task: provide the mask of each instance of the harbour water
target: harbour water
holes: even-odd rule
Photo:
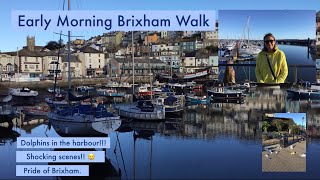
[[[308,48],[307,46],[285,45],[278,45],[279,49],[283,51],[285,53],[287,61],[289,71],[287,79],[288,82],[293,82],[295,77],[294,76],[294,65],[311,65],[315,67],[298,67],[297,70],[297,79],[312,82],[316,82],[316,72],[315,59],[312,59],[312,57],[310,53],[308,58]],[[236,81],[239,82],[246,80],[256,81],[255,72],[255,66],[247,67],[240,66],[238,67],[234,67],[236,75]],[[248,62],[248,61],[246,62],[240,62],[240,64],[244,63],[245,64],[253,64],[257,63],[254,61]],[[221,73],[219,77],[220,80],[223,80],[223,73]],[[222,69],[225,67],[219,67]]]
[[[112,124],[106,125],[108,134],[97,134],[96,136],[111,137],[111,148],[106,150],[107,163],[97,164],[90,164],[91,177],[98,174],[104,177],[118,177],[122,179],[209,179],[217,178],[248,179],[281,179],[285,178],[292,179],[313,179],[320,176],[318,166],[320,159],[320,130],[319,114],[318,102],[310,101],[293,101],[286,98],[286,89],[258,87],[246,96],[244,104],[216,103],[204,105],[191,105],[187,106],[180,117],[172,117],[160,122],[135,121],[122,119],[120,128],[114,130]],[[261,146],[261,113],[288,112],[307,112],[307,124],[310,136],[307,142],[307,173],[262,173]],[[15,177],[16,153],[16,137],[69,137],[70,133],[81,129],[78,136],[93,136],[95,130],[90,126],[79,127],[69,123],[58,124],[48,121],[46,117],[33,117],[24,116],[10,119],[11,124],[2,123],[0,133],[0,166],[1,178],[10,179],[26,179],[28,178]],[[44,177],[32,178],[28,179],[44,179]],[[56,179],[54,176],[47,179]]]

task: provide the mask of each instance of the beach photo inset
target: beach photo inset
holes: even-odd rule
[[[275,113],[271,114],[263,114],[262,121],[262,172],[305,172],[306,170],[306,113]]]

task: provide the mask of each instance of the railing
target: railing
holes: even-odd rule
[[[298,80],[303,78],[298,78],[298,70],[302,68],[314,69],[315,71],[316,67],[315,65],[314,65],[296,64],[298,65],[288,65],[289,72],[292,72],[291,74],[289,73],[290,77],[287,78],[293,79],[293,82],[297,82]],[[211,66],[214,67],[224,67],[228,66],[239,67],[248,67],[250,68],[251,72],[255,72],[255,69],[251,67],[256,67],[256,64],[219,64],[219,66]],[[316,79],[316,71],[314,74],[314,78]],[[305,72],[305,74],[310,74],[309,70],[308,72]],[[305,78],[304,80],[306,80]]]

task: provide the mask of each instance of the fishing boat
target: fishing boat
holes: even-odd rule
[[[159,97],[155,99],[154,105],[156,106],[160,106],[160,108],[164,107],[165,109],[165,113],[175,113],[183,111],[184,105],[184,95],[170,95],[172,96],[163,97]]]
[[[209,98],[206,96],[196,96],[193,94],[191,95],[186,95],[185,98],[187,103],[196,104],[205,104],[209,102]]]
[[[208,96],[212,99],[239,99],[244,98],[244,96],[243,92],[235,90],[231,90],[225,89],[226,88],[219,86],[221,87],[215,87],[211,90],[207,90]]]
[[[155,106],[152,102],[151,100],[141,100],[135,103],[119,105],[115,105],[115,109],[117,109],[120,116],[132,119],[147,120],[152,120],[150,121],[156,120],[160,120],[165,119],[165,110],[164,106]]]
[[[45,106],[41,105],[40,106],[26,107],[23,108],[23,112],[25,115],[36,116],[47,116],[50,111],[50,110],[49,106]]]
[[[9,89],[9,91],[12,96],[25,97],[35,97],[39,94],[37,93],[39,92],[31,90],[28,88],[25,87],[21,88],[13,88]]]
[[[154,92],[153,91],[148,89],[148,87],[143,85],[143,86],[138,87],[136,90],[136,92],[137,96],[142,97],[154,95]]]
[[[115,89],[97,89],[97,95],[109,97],[123,97],[127,94],[123,92],[119,92]]]

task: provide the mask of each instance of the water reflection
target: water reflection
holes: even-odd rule
[[[104,163],[48,163],[48,165],[89,165],[89,176],[85,177],[77,176],[64,176],[58,177],[56,178],[67,180],[78,179],[82,180],[91,179],[120,179],[121,175],[121,170],[116,170],[116,169],[112,164],[108,158],[106,158]],[[53,151],[95,151],[92,149],[53,149]]]
[[[75,123],[63,121],[60,121],[50,120],[50,125],[53,127],[57,134],[58,134],[62,137],[89,137],[106,136],[120,127],[121,123],[121,120],[113,120],[103,121],[91,123]]]
[[[20,133],[17,133],[19,132],[13,130],[10,128],[4,127],[0,127],[0,146],[5,146],[7,142],[8,143],[11,145],[15,142],[17,141],[17,137],[20,137]]]
[[[318,157],[316,151],[319,151],[320,123],[320,101],[297,100],[287,99],[286,88],[274,88],[258,87],[246,96],[243,103],[221,102],[197,105],[189,105],[185,107],[181,117],[174,116],[164,121],[156,122],[122,120],[113,122],[85,123],[70,123],[58,121],[49,121],[45,118],[23,116],[10,119],[0,125],[0,139],[6,142],[1,144],[0,149],[1,166],[7,166],[9,170],[0,169],[0,173],[4,174],[8,178],[14,178],[15,172],[15,163],[16,137],[46,137],[95,136],[110,137],[110,149],[106,149],[106,163],[98,164],[90,164],[90,174],[105,178],[112,177],[119,177],[123,179],[147,179],[152,178],[156,179],[173,178],[185,179],[214,178],[240,178],[244,179],[279,178],[285,176],[289,178],[302,178],[307,179],[313,175],[284,174],[271,176],[261,173],[261,129],[262,113],[289,112],[306,112],[308,133],[312,137],[307,144],[308,171],[320,174],[316,169],[319,158],[315,160],[310,156],[314,155]]]

